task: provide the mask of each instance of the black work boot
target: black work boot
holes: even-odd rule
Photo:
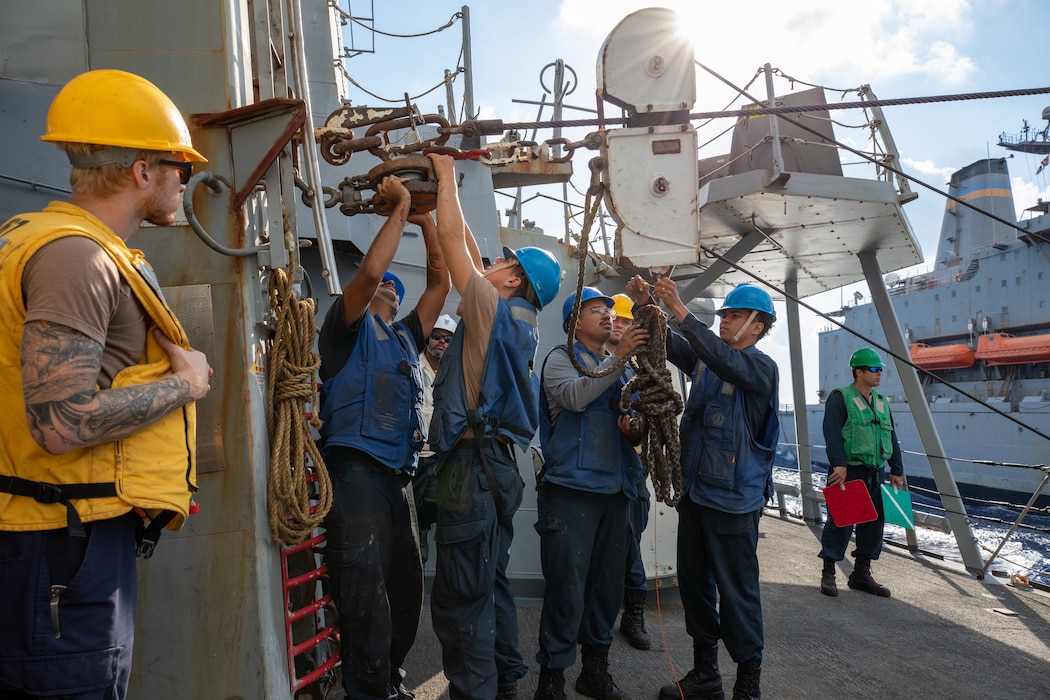
[[[603,700],[619,700],[624,697],[622,690],[617,687],[608,671],[608,653],[609,647],[596,645],[583,645],[582,650],[583,669],[575,684],[575,690],[582,695]]]
[[[836,583],[836,562],[826,558],[824,561],[820,584],[820,591],[825,595],[834,597],[838,595],[838,591]]]
[[[737,673],[737,677],[734,686],[732,700],[760,700],[760,685],[761,661],[750,661],[744,663],[738,664]]]
[[[554,670],[541,666],[539,678],[536,690],[534,696],[534,700],[566,700],[564,671],[560,669]]]
[[[496,700],[516,700],[517,696],[517,682],[516,678],[511,680],[500,680],[498,683],[498,688],[496,698]]]
[[[624,590],[624,607],[620,623],[619,631],[627,640],[632,647],[642,650],[648,650],[651,646],[651,640],[645,626],[644,613],[644,605],[646,597],[646,590]]]
[[[891,593],[888,588],[876,582],[871,575],[870,564],[871,560],[867,558],[857,556],[854,570],[850,575],[848,579],[848,584],[849,588],[869,593],[881,597],[890,597]]]
[[[660,693],[661,700],[723,700],[724,696],[722,681],[718,666],[718,646],[700,647],[693,645],[694,668],[679,681],[662,687]]]

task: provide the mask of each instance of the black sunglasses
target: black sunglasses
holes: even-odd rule
[[[439,333],[432,333],[429,338],[433,341],[439,341],[447,343],[451,341],[451,336],[447,336]]]
[[[187,185],[192,175],[193,163],[186,161],[175,161],[171,160],[161,159],[157,163],[164,165],[172,166],[178,169],[181,184]]]

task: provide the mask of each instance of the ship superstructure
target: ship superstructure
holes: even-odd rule
[[[1050,215],[1041,201],[1014,228],[1014,203],[1006,157],[979,160],[952,174],[948,193],[982,211],[976,211],[951,199],[947,200],[937,250],[930,270],[903,277],[891,273],[884,278],[913,363],[919,368],[924,391],[961,491],[1025,502],[1042,480],[1040,470],[987,463],[1045,464],[1050,454],[1050,444],[1044,436],[1050,433]],[[896,368],[890,364],[880,388],[890,399],[910,481],[929,481],[930,472]],[[855,350],[870,343],[842,328],[824,330],[819,337],[819,400],[834,388],[851,383],[849,357]],[[840,310],[844,326],[884,347],[886,340],[873,303],[859,303]],[[821,428],[823,406],[809,405],[809,443],[814,446],[814,462],[826,465]],[[1017,421],[995,413],[996,408]]]

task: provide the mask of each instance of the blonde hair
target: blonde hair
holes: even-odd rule
[[[70,184],[73,192],[89,194],[96,197],[109,197],[119,192],[129,183],[130,168],[118,163],[111,163],[95,168],[83,168],[73,167],[70,177]],[[57,146],[67,154],[86,155],[111,148],[110,146],[67,142],[56,142]],[[137,154],[136,160],[142,160],[151,167],[157,164],[164,156],[163,152],[143,150]]]

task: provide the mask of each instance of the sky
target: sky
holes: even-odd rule
[[[683,33],[693,41],[696,60],[737,85],[747,85],[765,62],[804,83],[826,86],[828,102],[857,100],[856,93],[838,93],[866,84],[881,99],[1002,91],[1050,86],[1046,63],[1045,10],[1037,0],[870,0],[866,2],[813,0],[704,3],[693,0],[533,0],[527,3],[480,0],[468,4],[472,53],[474,104],[479,116],[511,122],[536,120],[538,107],[513,100],[539,101],[554,79],[553,63],[561,58],[575,72],[575,90],[565,100],[568,105],[595,109],[596,63],[603,41],[624,15],[657,4],[677,12]],[[944,191],[952,172],[982,158],[1010,155],[996,144],[1000,133],[1018,134],[1025,119],[1033,128],[1043,129],[1042,109],[1050,105],[1050,94],[883,108],[906,173]],[[464,24],[459,20],[443,32],[410,39],[376,35],[351,22],[346,44],[367,51],[345,61],[346,69],[363,88],[388,100],[423,93],[441,82],[445,72],[459,65]],[[464,5],[442,0],[338,0],[356,16],[372,16],[374,29],[389,34],[421,34],[443,27]],[[928,264],[934,257],[945,199],[920,187],[920,197],[904,208]],[[1041,197],[1050,200],[1050,168],[1037,175],[1038,159],[1018,153],[1008,164],[1018,213]],[[779,323],[761,345],[781,366],[781,403],[792,403],[786,322]],[[698,67],[695,112],[723,110],[736,95]],[[563,235],[562,206],[541,198],[524,205],[522,213],[551,235]],[[840,307],[858,290],[868,299],[866,285],[856,285],[805,300],[825,312]],[[828,322],[802,309],[803,348],[816,348],[817,334]],[[574,162],[574,183],[583,193],[588,179],[586,161],[594,152],[581,151]],[[443,88],[415,100],[423,112],[434,112],[446,102]],[[805,368],[807,403],[815,402],[818,368],[812,359]],[[731,125],[731,119],[698,126],[701,145]],[[863,151],[863,132],[836,127],[837,138]],[[384,103],[350,85],[349,96],[354,104],[376,106]],[[701,148],[701,158],[729,152],[724,136]],[[863,122],[860,110],[834,111],[833,118],[847,125]],[[777,78],[774,86],[778,94],[808,87]],[[561,198],[560,184],[525,192]],[[455,104],[462,105],[463,76],[454,84]],[[578,141],[591,129],[566,130],[565,137]],[[583,197],[569,188],[569,200],[582,205]],[[764,95],[762,75],[750,90]],[[592,116],[566,109],[565,119]],[[497,196],[497,206],[509,209],[512,200]],[[553,137],[549,131],[537,134],[537,141]]]

